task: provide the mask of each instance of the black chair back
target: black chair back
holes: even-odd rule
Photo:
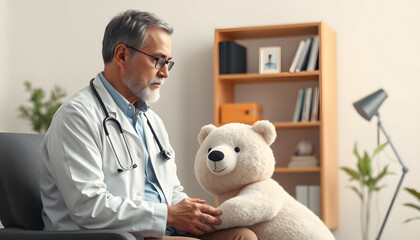
[[[44,226],[41,216],[42,206],[39,190],[39,167],[41,163],[40,148],[44,135],[38,134],[10,133],[0,133],[0,219],[5,228],[9,228],[13,227],[31,230],[42,230]]]

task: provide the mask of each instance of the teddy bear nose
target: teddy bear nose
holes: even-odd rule
[[[208,156],[209,159],[216,162],[219,161],[220,161],[224,159],[224,155],[223,152],[219,151],[212,151]]]

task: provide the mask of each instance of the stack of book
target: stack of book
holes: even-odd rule
[[[289,72],[312,71],[319,69],[318,65],[319,51],[319,38],[317,35],[300,41],[296,52],[289,69]]]
[[[312,88],[308,87],[308,88],[299,89],[293,117],[292,122],[300,122],[319,121],[319,88],[317,87]]]
[[[288,165],[289,168],[304,168],[315,167],[319,166],[319,161],[316,156],[312,155],[295,155],[291,157],[291,160]]]

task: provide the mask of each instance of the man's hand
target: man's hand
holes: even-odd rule
[[[167,225],[173,227],[177,229],[185,232],[189,232],[193,233],[197,235],[202,235],[208,232],[212,232],[216,230],[210,225],[218,225],[222,222],[215,216],[220,216],[222,212],[213,207],[206,204],[204,200],[199,199],[195,198],[196,199],[185,199],[180,202],[176,205],[168,206],[168,212]]]

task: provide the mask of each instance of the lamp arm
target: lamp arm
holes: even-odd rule
[[[396,198],[401,186],[406,173],[408,172],[408,168],[402,160],[397,150],[393,144],[391,140],[391,139],[386,131],[383,126],[380,119],[379,114],[377,114],[378,120],[378,127],[383,133],[397,158],[399,162],[402,167],[402,172],[403,172],[396,189],[390,204],[388,208],[387,212],[381,227],[376,239],[377,240],[379,240],[383,231],[388,218]]]

